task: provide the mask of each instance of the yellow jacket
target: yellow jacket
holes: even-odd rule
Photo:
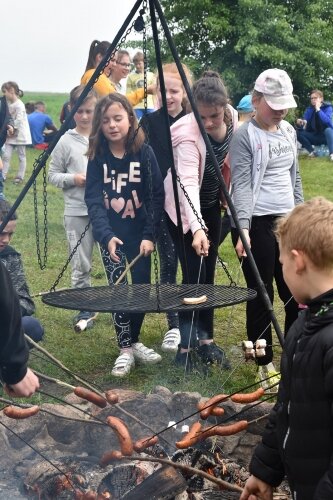
[[[93,87],[100,97],[103,97],[117,91],[115,86],[104,73],[102,73]],[[139,89],[126,95],[129,102],[134,106],[140,102],[144,97],[144,89]],[[85,72],[81,79],[81,84],[86,85],[96,69],[90,69]]]

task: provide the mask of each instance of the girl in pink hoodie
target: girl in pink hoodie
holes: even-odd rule
[[[185,265],[180,248],[181,243],[178,235],[176,211],[172,183],[171,172],[169,171],[164,182],[165,186],[165,208],[170,233],[178,249],[183,275],[183,283],[203,283],[210,284],[214,282],[215,268],[221,228],[220,184],[212,160],[206,150],[206,146],[193,113],[190,113],[177,121],[171,128],[173,151],[176,172],[191,202],[190,204],[183,190],[179,188],[179,197],[188,274],[188,282],[186,278]],[[237,113],[228,103],[227,91],[219,75],[212,71],[207,71],[193,86],[193,95],[204,126],[219,164],[222,168],[233,132],[237,124]],[[216,362],[226,368],[230,367],[223,350],[214,343],[213,336],[213,309],[206,309],[195,313],[194,321],[192,323],[192,312],[179,312],[181,340],[176,357],[176,363],[191,370],[191,358],[189,354],[196,342],[192,333],[192,324],[195,326],[199,344],[198,353],[205,364]],[[204,230],[199,220],[203,220]]]

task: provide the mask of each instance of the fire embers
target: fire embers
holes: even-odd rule
[[[87,492],[88,486],[88,482],[84,466],[74,462],[71,457],[66,460],[53,462],[57,469],[47,462],[41,462],[32,468],[27,475],[24,483],[24,487],[26,492],[30,498],[37,498],[40,500],[63,499],[76,499],[75,491],[83,492]]]

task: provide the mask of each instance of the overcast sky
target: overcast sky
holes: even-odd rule
[[[68,92],[76,85],[80,83],[80,78],[84,72],[90,44],[95,39],[112,41],[135,3],[135,0],[99,0],[95,2],[91,0],[23,0],[13,3],[6,3],[2,8],[2,17],[0,33],[0,86],[4,81],[15,80],[23,91]]]

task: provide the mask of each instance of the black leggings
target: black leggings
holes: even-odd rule
[[[119,312],[112,314],[115,329],[119,348],[127,348],[138,341],[145,313],[135,313]],[[125,269],[126,265],[126,258],[129,262],[139,254],[140,242],[134,242],[122,246],[121,251],[117,249],[117,253],[121,260],[119,263],[114,262],[111,258],[107,248],[100,244],[102,258],[109,285],[113,285],[117,280]],[[131,269],[131,273],[132,283],[137,284],[150,283],[151,261],[150,257],[141,257]],[[127,283],[127,278],[125,277],[121,284]]]
[[[273,305],[274,297],[273,279],[275,279],[278,295],[285,305],[285,334],[289,330],[290,326],[294,322],[298,315],[298,306],[284,280],[282,272],[282,267],[279,261],[279,246],[273,231],[277,217],[275,216],[253,216],[252,221],[251,228],[249,233],[251,241],[251,250],[262,280],[264,283],[269,297]],[[254,343],[259,337],[267,341],[266,356],[257,358],[258,365],[265,365],[272,361],[273,357],[272,341],[271,318],[269,312],[265,306],[259,294],[257,298],[248,302],[246,308],[246,323],[248,340]],[[258,291],[258,286],[247,259],[244,257],[242,267],[247,286]],[[232,240],[235,246],[239,235],[237,230],[232,227]]]
[[[179,324],[181,336],[181,347],[188,348],[189,345],[193,347],[196,342],[196,337],[200,340],[213,338],[214,327],[213,323],[214,309],[204,309],[195,313],[189,312],[179,312]],[[203,259],[200,276],[199,283],[208,284],[213,284],[214,282],[217,253],[220,238],[221,226],[221,210],[219,204],[209,209],[202,210],[202,217],[208,229],[208,237],[211,243],[208,256]],[[196,253],[192,246],[193,238],[191,231],[188,231],[184,236],[184,241],[186,258],[188,273],[188,283],[193,284],[198,282],[201,259]],[[181,244],[179,238],[177,226],[167,217],[168,224],[171,236],[176,246],[183,273],[182,284],[187,283],[186,279],[185,264],[181,251]]]

